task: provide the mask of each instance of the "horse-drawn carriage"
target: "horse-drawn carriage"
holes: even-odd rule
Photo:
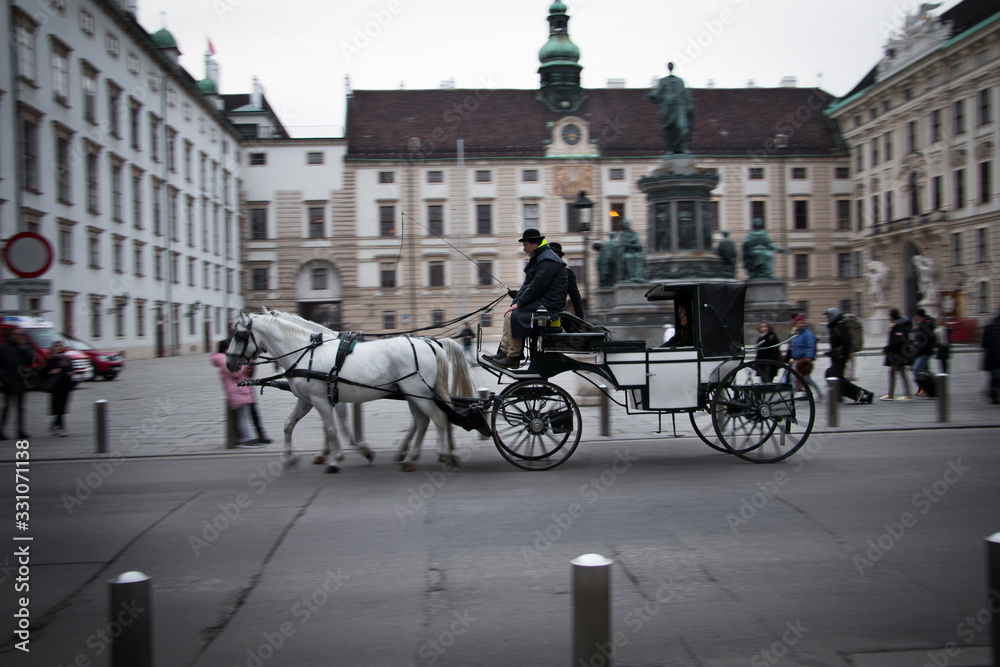
[[[816,409],[811,392],[794,368],[771,361],[746,361],[743,331],[745,285],[733,283],[694,283],[653,286],[645,295],[648,301],[672,301],[676,310],[683,306],[691,316],[692,344],[681,347],[650,347],[642,340],[613,341],[607,329],[565,322],[565,315],[557,319],[539,316],[535,333],[528,341],[529,364],[522,370],[505,368],[481,357],[480,365],[502,383],[511,382],[490,400],[490,428],[500,455],[517,467],[530,470],[549,470],[568,460],[580,441],[582,420],[578,404],[571,393],[551,381],[551,377],[570,371],[597,385],[591,378],[597,377],[625,395],[623,404],[628,413],[688,414],[695,433],[710,447],[752,462],[765,463],[783,460],[799,449],[811,433]]]

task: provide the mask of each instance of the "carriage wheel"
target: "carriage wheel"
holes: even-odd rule
[[[789,457],[804,445],[813,427],[815,416],[815,404],[812,394],[801,375],[789,366],[775,362],[762,360],[743,363],[726,376],[713,398],[711,410],[716,433],[727,451],[742,459],[757,463],[774,463]],[[766,382],[764,378],[774,378],[773,382]]]
[[[707,407],[705,411],[698,411],[689,413],[692,426],[695,432],[706,445],[722,453],[732,453],[731,449],[727,448],[717,434],[715,427],[717,422],[728,426],[729,416],[723,411],[717,415],[713,410],[714,397],[720,385],[714,385],[708,392],[706,399]],[[760,443],[747,443],[748,449]]]
[[[581,418],[579,408],[571,395],[556,385],[543,381],[522,381],[508,386],[498,397],[492,415],[491,424],[494,442],[501,455],[510,463],[525,470],[549,470],[565,462],[575,450],[581,437]]]

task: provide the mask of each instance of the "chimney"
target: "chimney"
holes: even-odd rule
[[[755,86],[755,82],[752,78],[747,81],[746,87],[749,88],[753,88],[757,86]]]
[[[797,87],[797,80],[795,76],[784,76],[780,82],[780,87],[785,88],[793,88]]]
[[[623,78],[609,78],[607,81],[607,88],[612,89],[622,89],[626,87],[626,80]]]
[[[455,89],[455,78],[451,78],[447,80],[442,80],[440,83],[440,89]]]
[[[706,83],[706,88],[710,89],[714,88],[715,84],[715,83],[713,79],[709,79]]]
[[[258,77],[255,75],[252,79],[252,90],[250,96],[250,105],[263,110],[263,88],[259,81]]]
[[[137,0],[121,0],[120,5],[122,9],[128,13],[134,18],[137,16]]]

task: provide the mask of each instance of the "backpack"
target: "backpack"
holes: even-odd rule
[[[851,343],[848,351],[852,354],[861,352],[864,347],[864,325],[860,317],[850,313],[842,315],[850,336]]]

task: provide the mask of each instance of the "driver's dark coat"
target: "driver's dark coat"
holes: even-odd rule
[[[546,244],[540,246],[533,251],[525,268],[525,279],[513,302],[519,307],[511,313],[511,334],[517,338],[524,338],[531,334],[531,314],[542,308],[554,315],[563,310],[565,306],[568,286],[567,267],[564,261]]]

